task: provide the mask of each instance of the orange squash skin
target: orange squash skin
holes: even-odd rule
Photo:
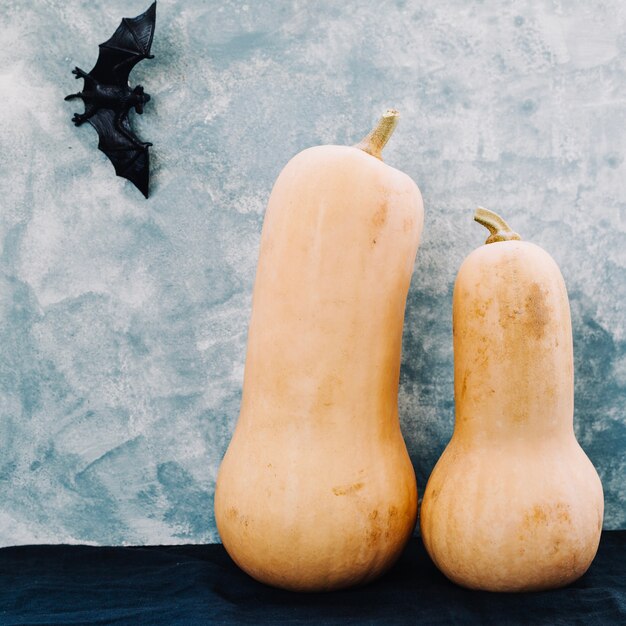
[[[592,561],[598,548],[603,516],[603,491],[597,472],[577,442],[573,430],[573,352],[569,303],[561,273],[551,257],[537,245],[521,241],[503,241],[482,246],[469,255],[459,271],[453,297],[453,320],[456,418],[453,437],[434,469],[426,487],[420,517],[421,533],[428,552],[441,571],[456,583],[470,588],[494,591],[529,591],[563,586],[582,576]]]
[[[235,432],[219,472],[215,498],[215,515],[222,542],[235,562],[253,577],[268,584],[297,591],[323,591],[364,583],[384,572],[400,554],[415,525],[417,505],[416,479],[399,427],[397,401],[404,308],[423,221],[423,209],[420,191],[409,177],[355,147],[323,146],[304,150],[287,164],[273,188],[264,222],[251,317],[241,410]]]

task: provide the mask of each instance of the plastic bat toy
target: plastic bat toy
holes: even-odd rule
[[[84,79],[83,91],[66,96],[65,100],[80,98],[85,102],[85,112],[81,114],[75,113],[72,120],[77,127],[88,121],[96,130],[99,136],[98,148],[107,155],[113,164],[117,175],[129,179],[147,198],[149,186],[149,158],[148,147],[153,144],[140,141],[131,128],[128,117],[131,107],[140,115],[150,97],[139,84],[132,90],[128,82],[130,72],[140,60],[153,58],[150,51],[155,29],[156,7],[155,1],[144,13],[134,18],[123,18],[118,28],[109,40],[99,45],[99,57],[93,69],[87,74],[77,66],[72,73],[78,78]]]

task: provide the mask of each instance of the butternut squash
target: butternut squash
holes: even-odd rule
[[[474,218],[492,232],[486,244],[471,253],[460,267],[453,294],[454,373],[456,416],[453,436],[428,481],[421,509],[421,533],[428,552],[439,569],[454,582],[470,588],[494,591],[528,591],[564,586],[585,573],[597,552],[603,517],[603,491],[597,472],[575,439],[573,427],[573,350],[569,303],[563,278],[554,260],[539,246],[522,241],[497,214],[479,208]]]
[[[335,589],[369,581],[389,567],[402,550],[415,525],[417,502],[415,476],[400,430],[397,404],[403,320],[406,298],[423,221],[423,207],[419,189],[407,175],[383,163],[379,155],[397,123],[397,112],[390,110],[359,146],[317,146],[297,154],[281,172],[271,193],[263,227],[250,324],[241,409],[235,432],[219,470],[215,498],[215,517],[223,545],[237,564],[257,580],[290,590],[315,591]]]

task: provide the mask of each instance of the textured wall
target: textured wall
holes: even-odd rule
[[[87,70],[95,63],[98,43],[108,38],[123,15],[134,16],[147,8],[149,0],[2,0],[0,7],[0,533],[0,545],[34,542],[154,543],[217,541],[211,505],[215,475],[238,414],[252,288],[264,208],[273,182],[286,161],[302,148],[321,143],[354,143],[388,105],[400,109],[404,118],[386,151],[387,162],[408,172],[422,188],[426,209],[425,230],[407,307],[400,403],[402,424],[415,465],[421,490],[453,427],[451,289],[461,259],[484,240],[485,231],[470,220],[477,202],[503,212],[520,233],[549,250],[561,267],[571,294],[576,356],[576,432],[602,476],[606,493],[606,528],[626,527],[626,327],[623,320],[626,295],[626,6],[621,0],[480,2],[446,0],[317,2],[159,1],[153,61],[142,62],[131,76],[154,97],[135,123],[142,137],[153,142],[152,197],[147,201],[127,182],[115,176],[90,127],[74,128],[69,119],[82,105],[62,99],[80,85],[69,73],[75,64]]]

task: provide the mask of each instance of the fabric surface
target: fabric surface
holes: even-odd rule
[[[0,622],[1,626],[57,624],[131,624],[135,625],[248,624],[491,624],[499,626],[511,624],[584,625],[626,624],[626,531],[604,532],[596,559],[585,576],[569,587],[555,591],[526,594],[496,594],[468,591],[449,582],[432,564],[419,539],[413,539],[398,563],[386,576],[363,588],[323,594],[296,594],[273,589],[255,582],[235,566],[221,545],[167,546],[150,547],[24,546],[0,550]]]

